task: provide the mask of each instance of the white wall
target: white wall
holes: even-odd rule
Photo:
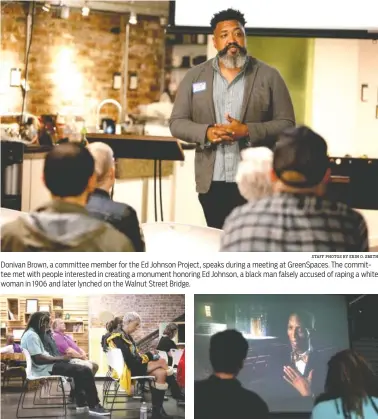
[[[378,43],[368,40],[315,39],[314,58],[312,109],[312,128],[323,136],[328,141],[330,156],[342,156],[349,154],[354,157],[365,155],[372,158],[378,158],[378,119],[374,116],[378,105]],[[368,223],[370,239],[373,245],[378,245],[378,211],[366,211],[362,211]],[[361,84],[369,84],[367,102],[361,102]]]
[[[312,127],[327,139],[331,155],[340,156],[347,154],[357,157],[366,154],[372,158],[378,158],[378,121],[375,117],[375,111],[378,104],[378,43],[367,40],[316,39],[314,51],[313,91],[312,100]],[[361,84],[369,84],[368,102],[361,102]]]
[[[369,87],[367,97],[367,102],[363,102],[357,98],[358,105],[357,108],[357,121],[356,125],[357,129],[354,145],[355,155],[367,154],[370,158],[378,158],[378,120],[376,117],[376,108],[378,105],[378,42],[368,41],[359,41],[359,87],[362,84],[368,84]]]
[[[327,141],[331,155],[342,156],[351,152],[354,142],[356,125],[357,105],[359,60],[359,45],[358,40],[345,40],[315,39],[312,103],[312,128],[324,137]]]

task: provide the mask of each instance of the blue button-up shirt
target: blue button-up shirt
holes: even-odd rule
[[[245,73],[247,62],[240,72],[230,84],[222,75],[218,63],[218,59],[214,59],[213,64],[214,69],[213,90],[213,99],[217,124],[229,124],[225,116],[227,113],[233,118],[240,120],[242,104],[244,95],[245,83]],[[213,175],[213,181],[235,182],[235,180],[238,164],[240,160],[240,149],[237,141],[229,144],[225,143],[221,143],[217,145],[215,163]]]

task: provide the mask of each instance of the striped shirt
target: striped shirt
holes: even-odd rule
[[[230,84],[222,75],[219,68],[218,59],[213,60],[214,73],[213,86],[213,99],[216,119],[216,123],[221,124],[229,124],[225,117],[227,113],[232,117],[236,119],[240,119],[245,85],[245,71],[249,57],[243,68]],[[239,144],[237,141],[229,144],[223,143],[217,145],[215,162],[213,176],[213,181],[235,182],[235,180],[238,164],[240,160],[240,151]]]

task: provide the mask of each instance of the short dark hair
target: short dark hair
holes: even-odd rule
[[[215,372],[219,372],[237,374],[242,367],[248,352],[248,343],[241,333],[236,330],[226,330],[215,334],[211,337],[210,344],[210,361]]]
[[[296,316],[300,319],[301,323],[304,328],[309,330],[310,332],[314,330],[315,328],[315,324],[316,320],[314,315],[310,312],[306,310],[301,309],[299,310],[292,310],[288,318],[289,318],[295,315]]]
[[[273,164],[273,168],[276,175],[282,182],[290,186],[301,188],[307,188],[316,186],[322,181],[326,172],[329,167],[329,161],[327,153],[327,143],[321,136],[306,126],[285,129],[278,137],[278,140],[274,148]]]
[[[238,10],[237,10],[230,8],[226,9],[228,10],[224,10],[214,14],[210,22],[211,27],[213,32],[214,32],[216,27],[219,22],[235,20],[242,24],[243,28],[245,26],[246,22],[246,21],[243,14]]]
[[[90,178],[93,174],[95,165],[94,160],[91,154],[87,149],[72,143],[63,144],[55,146],[46,156],[44,168],[44,175],[46,186],[52,194],[59,197],[78,196],[84,192],[88,184]]]

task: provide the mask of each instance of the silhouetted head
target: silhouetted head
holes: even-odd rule
[[[91,154],[87,149],[72,143],[63,144],[55,146],[46,156],[44,167],[44,181],[47,188],[54,198],[71,198],[84,199],[94,190],[96,183],[96,178],[94,172],[94,160]]]
[[[303,126],[293,128],[289,128],[283,131],[278,137],[273,153],[273,171],[272,176],[277,188],[285,190],[291,190],[297,193],[306,193],[310,192],[319,195],[323,195],[325,191],[325,186],[329,179],[330,175],[330,167],[327,152],[327,143],[322,137],[307,127]]]
[[[232,374],[236,376],[241,370],[248,351],[248,343],[241,333],[236,330],[226,330],[212,335],[210,342],[210,361],[215,373],[223,373]]]

